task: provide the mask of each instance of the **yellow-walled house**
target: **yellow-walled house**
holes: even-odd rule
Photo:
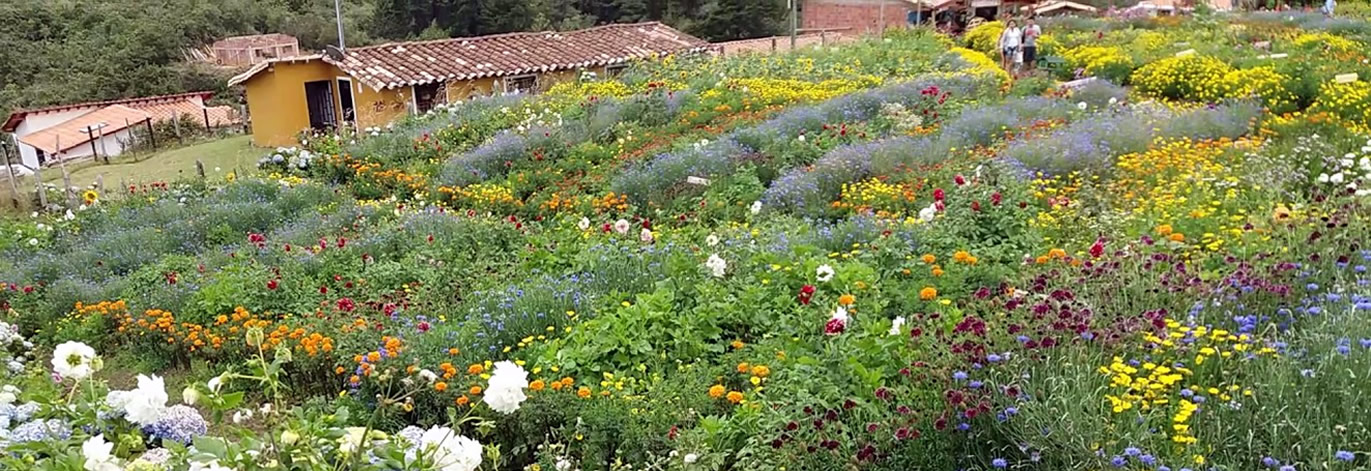
[[[254,143],[260,146],[293,146],[301,133],[311,130],[330,131],[344,126],[355,130],[384,126],[409,113],[423,113],[441,104],[492,94],[537,92],[561,81],[575,79],[583,70],[611,76],[633,60],[661,55],[703,52],[711,49],[711,44],[656,22],[608,25],[570,32],[522,32],[476,37],[385,44],[320,54],[275,59],[257,64],[228,81],[230,86],[244,84]]]

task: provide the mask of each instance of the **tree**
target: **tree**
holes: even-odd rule
[[[781,31],[780,24],[784,16],[785,10],[779,0],[714,0],[712,4],[704,6],[703,17],[691,30],[709,40],[730,40],[773,35]]]

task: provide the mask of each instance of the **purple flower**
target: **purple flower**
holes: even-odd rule
[[[1007,461],[1002,458],[994,458],[991,463],[993,467],[998,468],[1007,468]]]
[[[1335,459],[1343,461],[1350,462],[1355,460],[1355,453],[1343,450],[1339,450],[1335,452],[1334,457]]]

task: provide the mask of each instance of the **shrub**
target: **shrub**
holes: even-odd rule
[[[1067,50],[1063,57],[1071,69],[1083,69],[1087,75],[1101,78],[1116,83],[1124,83],[1132,72],[1134,65],[1132,59],[1124,53],[1121,48],[1114,46],[1082,46]]]
[[[1131,76],[1132,83],[1140,93],[1150,96],[1178,100],[1189,100],[1205,102],[1214,102],[1229,96],[1231,92],[1224,77],[1233,70],[1231,66],[1215,58],[1202,55],[1188,55],[1190,56],[1165,58],[1140,67]]]
[[[997,53],[999,39],[1005,28],[1001,22],[997,21],[991,21],[980,24],[965,33],[964,41],[968,48],[986,54],[993,55]]]
[[[1318,98],[1310,109],[1314,112],[1325,112],[1342,119],[1371,129],[1371,82],[1359,81],[1346,83],[1337,83],[1329,82],[1321,86]]]

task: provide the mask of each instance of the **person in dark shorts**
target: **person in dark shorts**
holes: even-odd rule
[[[1037,25],[1034,17],[1029,17],[1026,21],[1026,25],[1023,29],[1023,53],[1026,70],[1030,71],[1034,70],[1036,66],[1037,52],[1036,42],[1042,33],[1041,28]]]

